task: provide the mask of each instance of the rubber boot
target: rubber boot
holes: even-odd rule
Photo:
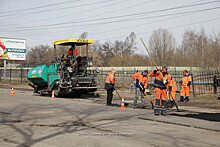
[[[159,115],[160,113],[160,99],[156,99],[155,101],[154,112],[155,115]]]
[[[175,103],[174,105],[174,100],[170,100],[171,106],[172,107],[174,107]]]
[[[180,96],[180,102],[184,102],[184,96]]]
[[[145,102],[144,97],[144,93],[145,92],[141,91],[141,102],[142,104],[141,109],[145,109]]]
[[[133,107],[134,110],[136,108],[137,100],[139,98],[135,97],[133,104],[132,108]]]
[[[137,102],[137,97],[135,97],[133,104],[133,106],[136,106]]]
[[[186,96],[185,98],[185,102],[188,102],[189,100],[189,96]]]
[[[161,115],[167,115],[166,109],[167,109],[166,103],[168,102],[166,100],[162,100],[162,104]]]

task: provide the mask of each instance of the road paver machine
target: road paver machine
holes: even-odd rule
[[[30,70],[28,74],[28,80],[30,81],[29,85],[34,88],[34,93],[39,93],[43,95],[46,94],[51,94],[54,89],[55,96],[70,94],[80,95],[83,94],[94,93],[97,89],[97,83],[96,74],[98,71],[98,69],[90,70],[92,63],[93,58],[89,56],[89,44],[94,43],[94,40],[84,39],[75,39],[69,38],[71,39],[66,39],[55,41],[52,43],[54,46],[54,63],[49,66],[43,65],[36,67]],[[58,59],[56,52],[57,52],[57,46],[70,46],[74,47],[75,51],[74,56],[64,55]],[[86,48],[86,56],[76,56],[76,51],[79,46]]]

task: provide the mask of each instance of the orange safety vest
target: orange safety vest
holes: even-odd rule
[[[109,72],[107,75],[105,83],[114,84],[115,84],[115,74],[113,72]]]
[[[67,55],[72,56],[74,56],[75,54],[75,49],[69,49],[67,53]],[[76,56],[78,57],[78,50],[76,48]]]
[[[189,82],[191,83],[192,80],[190,75],[187,73],[185,73],[187,74],[183,76],[182,81],[182,86],[185,87],[186,87]]]
[[[131,76],[136,80],[137,78],[138,80],[141,73],[139,72],[137,72],[133,75]]]
[[[166,89],[166,85],[163,84],[163,80],[167,80],[169,85],[171,80],[171,75],[168,73],[162,73],[161,71],[157,71],[154,75],[153,70],[150,74],[151,77],[155,77],[154,86],[155,88]],[[163,77],[161,77],[162,74]]]
[[[167,85],[172,87],[171,90],[172,91],[177,91],[178,89],[175,81],[173,77],[171,77],[171,79],[170,84]]]
[[[139,80],[140,84],[144,86],[145,87],[142,87],[146,89],[148,84],[149,79],[148,75],[144,76],[142,72],[139,77]]]

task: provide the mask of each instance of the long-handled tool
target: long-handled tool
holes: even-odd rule
[[[141,87],[142,91],[144,91],[145,94],[150,102],[152,106],[152,109],[154,109],[154,105],[152,101],[150,99],[147,94],[144,90],[141,84],[140,83],[139,81],[139,86]]]
[[[120,95],[116,89],[114,85],[114,90],[115,90],[121,101],[121,96]]]
[[[115,86],[113,87],[117,94],[120,100],[122,100],[122,98],[116,89]],[[128,103],[124,102],[125,105],[128,105]]]
[[[141,37],[140,39],[142,42],[149,55],[157,70],[159,70],[154,60],[151,55],[144,42]],[[180,111],[174,99],[173,98],[172,94],[171,96],[174,102],[174,104],[178,111]],[[159,72],[161,77],[163,77],[161,73],[162,72]],[[170,92],[166,85],[165,85],[167,90]]]

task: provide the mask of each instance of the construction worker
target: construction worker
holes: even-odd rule
[[[138,73],[138,69],[135,74],[131,76],[135,79],[135,97],[134,101],[133,106],[136,106],[137,101],[139,94],[140,89],[139,82],[139,77],[141,73],[139,71]]]
[[[150,73],[151,78],[152,77],[155,77],[154,85],[155,91],[155,100],[154,113],[155,115],[159,115],[160,113],[160,107],[161,109],[161,113],[162,115],[166,115],[166,111],[167,95],[167,89],[166,85],[169,84],[170,84],[171,79],[171,75],[168,73],[167,69],[168,69],[167,65],[165,65],[162,67],[162,71],[158,70],[155,70]]]
[[[108,73],[106,79],[105,84],[105,88],[107,91],[107,100],[106,105],[112,105],[112,101],[114,88],[115,82],[115,75],[116,71],[112,70],[114,71]]]
[[[137,103],[137,100],[139,95],[139,91],[141,91],[141,101],[142,105],[141,108],[144,109],[145,107],[144,92],[147,87],[149,78],[148,75],[148,70],[143,71],[145,72],[140,73],[136,73],[136,78],[135,76],[136,80],[136,90],[135,97],[133,105],[135,107]]]
[[[180,93],[180,102],[184,102],[185,99],[185,101],[186,102],[190,101],[189,100],[189,91],[191,83],[192,83],[191,76],[189,75],[187,70],[184,70],[183,73],[182,83],[182,87]],[[185,98],[184,100],[184,95],[186,96]]]
[[[175,96],[176,96],[176,92],[178,89],[175,81],[173,77],[171,77],[170,85],[169,83],[168,85],[169,89],[168,87],[169,93],[169,97],[171,104],[172,108],[174,106]]]
[[[68,50],[67,55],[72,56],[74,56],[75,55],[75,51],[74,46],[70,46],[72,47]],[[76,55],[78,58],[78,50],[76,48]]]

